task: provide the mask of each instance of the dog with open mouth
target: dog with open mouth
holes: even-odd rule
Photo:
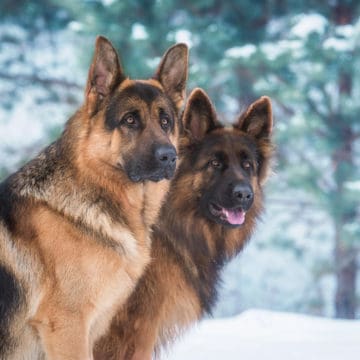
[[[263,208],[263,185],[270,171],[273,146],[271,137],[272,127],[272,116],[271,103],[269,97],[262,97],[249,106],[232,127],[226,128],[221,125],[209,98],[203,90],[195,89],[190,95],[182,118],[183,128],[179,148],[180,165],[173,181],[166,201],[162,208],[158,223],[153,227],[151,256],[152,260],[125,306],[114,318],[110,330],[95,346],[94,359],[99,360],[151,360],[162,348],[170,343],[192,324],[211,312],[217,299],[219,281],[222,268],[229,260],[241,251],[253,232]]]

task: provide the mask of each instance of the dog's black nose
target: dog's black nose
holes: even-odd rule
[[[232,187],[232,193],[231,193],[233,201],[234,201],[238,204],[244,207],[244,210],[247,210],[252,204],[254,195],[253,192],[252,188],[249,184],[241,182],[236,184]]]
[[[155,150],[155,157],[159,164],[163,166],[171,165],[175,165],[177,155],[174,147],[170,145],[159,145]]]

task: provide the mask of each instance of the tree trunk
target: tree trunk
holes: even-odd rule
[[[335,208],[337,213],[335,217],[335,242],[334,253],[336,282],[335,305],[335,314],[336,318],[354,319],[356,315],[356,290],[357,268],[357,253],[353,243],[353,239],[348,239],[349,235],[344,230],[345,225],[356,221],[356,210],[348,206],[344,186],[345,182],[351,178],[351,173],[354,166],[353,157],[353,130],[341,114],[341,108],[336,122],[331,125],[335,127],[339,133],[339,138],[340,142],[337,150],[333,155],[333,159],[335,166],[335,178],[337,189]],[[353,19],[353,11],[351,4],[337,0],[334,4],[333,11],[333,20],[336,25],[348,25],[352,23]],[[353,86],[352,79],[352,74],[347,69],[343,69],[339,74],[338,83],[338,89],[341,96],[346,97],[351,95]]]
[[[335,252],[336,283],[335,306],[335,315],[337,318],[354,319],[356,315],[356,287],[357,265],[357,258],[356,253],[352,247],[348,247],[344,245],[340,238],[341,230],[337,228]]]
[[[350,178],[354,168],[353,153],[353,133],[352,129],[341,116],[338,116],[338,125],[341,124],[338,132],[340,141],[339,146],[333,155],[333,162],[335,169],[336,195],[334,194],[334,202],[333,206],[335,210],[334,218],[335,222],[335,237],[334,256],[336,283],[335,306],[335,316],[339,318],[354,319],[356,314],[356,289],[357,267],[357,252],[354,246],[354,241],[349,233],[345,231],[346,225],[356,222],[356,209],[347,198],[345,184]],[[339,89],[351,89],[351,78],[340,73]],[[347,81],[346,87],[343,85]]]

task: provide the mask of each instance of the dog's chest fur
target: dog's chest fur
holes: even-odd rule
[[[150,196],[144,184],[138,184],[126,189],[126,199],[119,188],[118,200],[116,193],[107,193],[87,181],[87,185],[74,181],[77,175],[72,167],[57,161],[55,148],[50,147],[15,176],[12,186],[21,197],[27,218],[26,224],[31,228],[33,246],[36,246],[42,265],[42,286],[39,290],[38,307],[30,322],[38,329],[43,326],[57,326],[49,323],[49,319],[59,316],[71,317],[71,313],[81,311],[91,337],[96,338],[104,331],[119,304],[123,303],[131,292],[143,270],[150,259],[149,222],[154,221],[156,209],[151,205],[158,195],[154,189]],[[19,240],[26,243],[26,233],[25,229],[21,233]],[[59,306],[65,314],[53,314],[59,312]]]

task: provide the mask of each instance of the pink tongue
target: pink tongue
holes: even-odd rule
[[[244,223],[245,219],[245,212],[241,210],[231,210],[223,209],[223,213],[225,216],[228,222],[233,225],[240,225]]]

